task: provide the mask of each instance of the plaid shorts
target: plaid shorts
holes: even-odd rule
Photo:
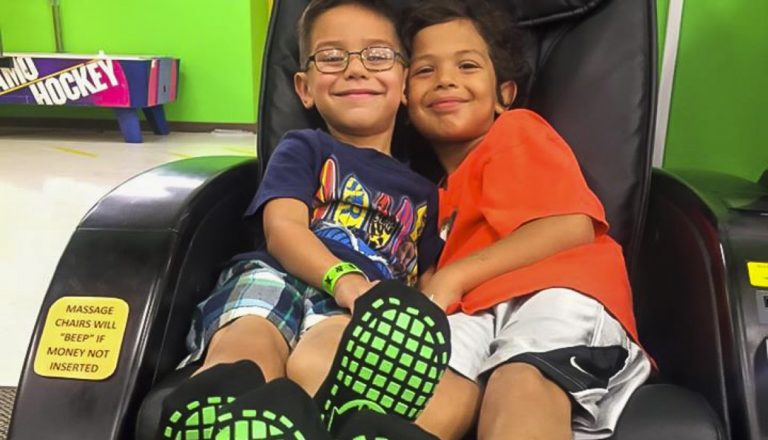
[[[239,317],[250,315],[260,316],[273,323],[291,347],[295,345],[300,335],[313,325],[332,315],[348,314],[349,311],[338,306],[333,297],[315,288],[284,272],[279,271],[260,260],[244,260],[236,263],[222,272],[211,295],[196,307],[186,342],[189,354],[182,362],[180,367],[199,360],[203,355],[210,340],[216,331]]]

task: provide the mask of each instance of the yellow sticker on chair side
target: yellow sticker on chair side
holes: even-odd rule
[[[768,262],[753,262],[749,261],[747,265],[750,282],[751,285],[757,287],[768,287]]]
[[[111,376],[115,371],[126,327],[129,310],[128,304],[119,298],[69,296],[58,299],[49,309],[34,362],[34,370],[37,375],[48,377],[88,380],[103,380]]]

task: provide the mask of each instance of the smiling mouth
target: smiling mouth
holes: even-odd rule
[[[383,94],[378,92],[369,90],[353,90],[349,91],[346,91],[334,94],[336,95],[334,96],[343,97],[360,98],[377,96]]]
[[[466,102],[467,101],[457,98],[447,98],[445,99],[440,99],[432,102],[428,104],[428,107],[437,111],[444,110],[451,110]]]

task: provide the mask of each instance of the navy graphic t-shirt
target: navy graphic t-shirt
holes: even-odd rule
[[[292,198],[303,202],[308,206],[310,214],[310,228],[332,253],[341,260],[355,264],[371,279],[398,279],[414,286],[418,274],[435,264],[443,244],[437,232],[438,201],[436,186],[397,160],[374,149],[359,148],[340,142],[322,130],[305,130],[287,132],[270,158],[264,177],[246,215],[261,215],[265,203],[276,198]],[[261,259],[281,270],[285,270],[264,248],[246,257]]]

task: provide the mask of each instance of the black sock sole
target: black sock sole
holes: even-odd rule
[[[249,361],[241,361],[236,363],[217,365],[189,379],[167,397],[163,404],[163,413],[159,434],[157,438],[167,440],[212,440],[213,428],[219,414],[219,408],[223,405],[233,402],[237,396],[248,390],[262,386],[264,382],[263,374],[257,365]]]
[[[313,399],[296,384],[288,379],[277,379],[258,389],[240,396],[232,404],[222,407],[214,428],[213,440],[331,440],[321,421],[319,412]]]
[[[450,355],[450,334],[447,319],[443,311],[421,293],[396,281],[386,281],[378,284],[356,302],[354,315],[344,332],[329,374],[315,397],[320,407],[324,421],[331,432],[335,432],[338,425],[355,412],[366,409],[381,413],[396,414],[408,420],[414,420],[425,406],[447,366]]]

